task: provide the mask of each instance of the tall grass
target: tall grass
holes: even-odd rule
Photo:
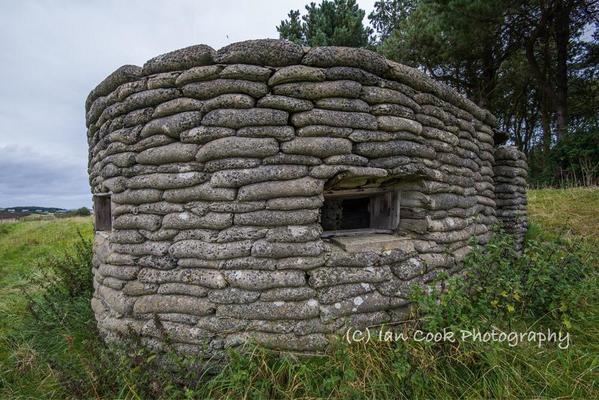
[[[529,191],[528,196],[529,203],[528,210],[532,220],[537,223],[539,229],[550,232],[558,232],[571,235],[577,235],[587,239],[599,240],[599,187],[579,187],[568,189],[544,189]]]
[[[162,399],[181,398],[315,399],[510,398],[599,398],[599,293],[597,237],[577,235],[579,227],[560,226],[550,209],[562,203],[549,194],[535,192],[531,198],[531,213],[534,219],[547,225],[531,224],[523,256],[516,261],[512,256],[509,237],[499,234],[485,251],[478,250],[467,257],[463,272],[469,279],[449,278],[431,292],[415,290],[413,294],[414,307],[411,322],[393,327],[410,337],[415,330],[432,331],[478,328],[524,331],[562,330],[571,333],[571,347],[562,350],[554,343],[538,347],[536,343],[524,343],[512,348],[505,343],[457,342],[376,341],[347,343],[341,338],[323,355],[303,355],[272,351],[250,344],[240,349],[230,350],[224,369],[208,371],[198,368],[195,358],[156,353],[138,346],[115,347],[105,345],[98,337],[89,303],[91,289],[89,233],[75,240],[76,232],[60,254],[42,258],[37,273],[29,278],[25,294],[9,293],[24,299],[29,311],[8,308],[2,318],[7,328],[0,335],[0,398]],[[22,229],[17,226],[0,233],[0,245]],[[572,213],[587,213],[590,201]]]

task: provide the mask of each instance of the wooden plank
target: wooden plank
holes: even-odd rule
[[[370,227],[376,229],[388,229],[394,231],[396,231],[399,225],[400,211],[400,195],[399,191],[390,191],[371,198],[369,207],[370,211]]]
[[[111,201],[111,196],[101,196],[95,195],[93,196],[95,223],[95,231],[112,231]]]
[[[329,238],[347,236],[367,235],[374,234],[389,234],[394,232],[388,229],[378,229],[366,228],[364,229],[352,229],[329,231],[323,231],[320,238]]]
[[[389,190],[378,188],[365,188],[361,189],[340,190],[328,191],[324,191],[324,198],[347,198],[368,197],[384,193],[390,192]]]

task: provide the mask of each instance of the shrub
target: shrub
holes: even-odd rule
[[[53,382],[42,391],[47,398],[341,398],[447,398],[463,396],[466,391],[474,398],[520,398],[543,392],[547,397],[558,397],[566,384],[570,397],[592,397],[593,388],[579,379],[595,363],[584,356],[585,348],[566,367],[577,367],[566,376],[557,360],[554,367],[545,366],[546,360],[569,359],[546,351],[540,356],[537,348],[507,349],[493,343],[444,343],[387,342],[348,344],[338,340],[325,354],[312,356],[277,352],[249,344],[243,348],[230,351],[226,366],[217,373],[199,368],[196,357],[181,356],[169,351],[158,352],[142,346],[135,336],[127,346],[106,345],[99,337],[89,302],[92,293],[91,258],[91,242],[82,238],[76,246],[40,265],[45,272],[34,282],[43,289],[39,294],[29,294],[31,316],[11,339],[14,354],[8,372],[0,375],[0,397],[13,381],[37,373],[42,375],[36,381]],[[485,249],[478,248],[466,257],[461,276],[445,277],[430,293],[416,289],[413,294],[415,321],[404,328],[436,331],[446,328],[477,327],[482,329],[497,325],[507,327],[541,319],[548,325],[566,325],[584,309],[581,305],[597,288],[596,272],[592,267],[597,254],[583,242],[536,233],[527,239],[523,256],[515,260],[509,236],[498,232]]]
[[[444,280],[428,294],[421,289],[414,289],[412,297],[423,325],[428,329],[449,328],[459,326],[489,327],[499,321],[505,321],[508,328],[515,320],[544,318],[554,319],[568,327],[572,313],[576,313],[577,305],[589,290],[593,280],[587,278],[596,273],[592,263],[596,256],[595,251],[588,248],[589,244],[579,240],[569,239],[563,236],[548,237],[540,233],[535,237],[527,238],[522,256],[515,256],[511,237],[503,232],[497,232],[489,243],[483,248],[478,247],[465,258],[462,273]],[[533,225],[529,232],[539,231]]]

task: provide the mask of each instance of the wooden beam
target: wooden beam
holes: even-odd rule
[[[384,193],[391,192],[387,189],[375,188],[364,188],[362,189],[336,190],[330,191],[324,191],[324,198],[349,198],[368,197]]]
[[[400,191],[390,191],[383,194],[378,195],[371,198],[369,206],[370,214],[370,227],[378,229],[389,229],[396,231],[399,225],[400,219]]]
[[[329,231],[323,231],[320,238],[328,238],[344,236],[371,235],[369,234],[390,234],[394,232],[390,229],[381,229],[366,228],[362,229],[352,229]]]
[[[93,196],[95,223],[95,231],[111,231],[112,229],[111,200],[111,196],[101,196],[95,195]]]

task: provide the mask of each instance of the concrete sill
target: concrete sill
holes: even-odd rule
[[[361,235],[343,236],[338,236],[330,238],[331,242],[341,248],[345,251],[351,253],[370,251],[380,251],[391,250],[405,247],[407,242],[411,240],[406,238],[388,234],[365,234]]]

